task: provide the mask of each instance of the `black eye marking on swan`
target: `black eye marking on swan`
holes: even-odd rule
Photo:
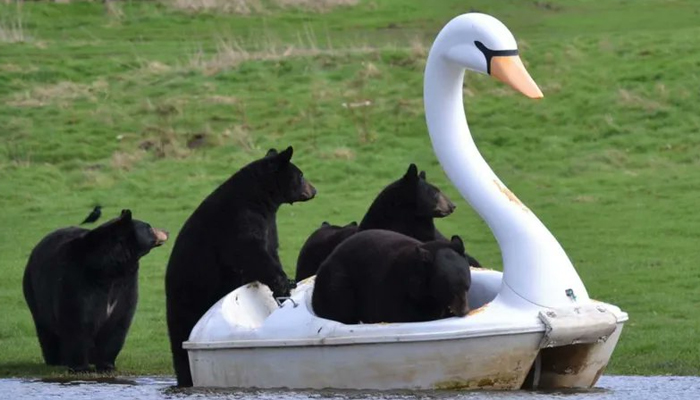
[[[490,76],[491,72],[491,58],[498,56],[514,56],[519,54],[519,51],[517,49],[511,50],[493,50],[486,47],[483,43],[479,41],[475,41],[474,43],[477,48],[483,53],[486,59],[487,68],[487,72]]]

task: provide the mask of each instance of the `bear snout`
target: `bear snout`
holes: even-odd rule
[[[156,240],[155,245],[155,247],[162,245],[167,240],[169,236],[169,232],[159,229],[155,228],[151,228],[153,234]]]
[[[462,317],[466,316],[469,311],[469,307],[467,295],[464,296],[456,296],[448,308],[452,314],[458,317]]]
[[[315,187],[309,182],[304,180],[301,197],[301,201],[306,201],[311,199],[315,197],[316,193],[317,193]]]
[[[451,202],[447,196],[442,193],[440,193],[435,209],[435,217],[445,217],[453,213],[456,208],[455,204]]]

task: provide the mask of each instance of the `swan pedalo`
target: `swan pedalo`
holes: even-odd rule
[[[486,14],[469,13],[455,17],[440,31],[429,52],[424,79],[424,107],[433,149],[451,183],[489,226],[502,252],[503,272],[473,269],[469,300],[472,310],[467,316],[415,323],[369,324],[347,325],[315,316],[310,303],[315,277],[301,281],[291,297],[278,306],[267,287],[254,283],[238,288],[220,300],[198,321],[184,347],[188,352],[195,387],[321,389],[476,389],[511,390],[526,387],[551,388],[592,388],[604,370],[620,336],[627,314],[613,305],[592,300],[563,248],[536,216],[497,177],[480,154],[469,131],[462,97],[465,71],[490,75],[533,100],[544,96],[521,62],[515,38],[503,23]]]

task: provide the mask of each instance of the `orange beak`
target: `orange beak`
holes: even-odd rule
[[[513,55],[511,56],[495,56],[491,58],[490,73],[492,76],[505,83],[526,96],[533,99],[538,99],[543,98],[543,94],[537,85],[531,77],[524,66],[519,56]]]

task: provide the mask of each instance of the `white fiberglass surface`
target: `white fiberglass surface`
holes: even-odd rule
[[[194,329],[190,339],[190,343],[223,342],[237,342],[235,346],[264,345],[283,340],[286,345],[299,345],[341,343],[377,342],[403,340],[442,340],[454,337],[477,336],[543,330],[543,326],[537,318],[537,311],[531,304],[523,303],[506,295],[499,296],[502,273],[495,271],[475,269],[470,297],[473,312],[463,318],[454,317],[418,323],[386,323],[347,325],[315,316],[311,307],[314,279],[310,278],[301,282],[290,298],[275,310],[260,324],[241,324],[236,320],[248,321],[252,319],[246,315],[253,310],[242,301],[231,301],[231,298],[270,299],[271,295],[265,286],[244,286],[232,292],[210,309]],[[260,317],[266,313],[255,313]],[[249,291],[256,293],[240,293]]]

